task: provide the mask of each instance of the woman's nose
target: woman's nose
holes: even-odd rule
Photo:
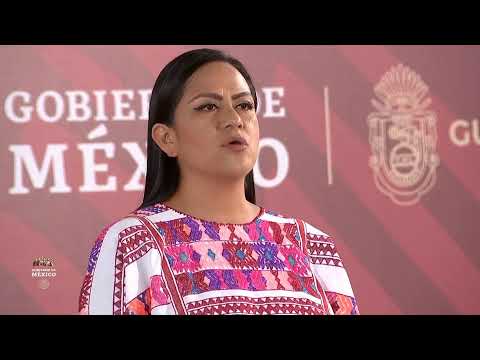
[[[233,109],[229,109],[229,110],[225,112],[224,117],[225,115],[225,127],[243,127],[243,121],[240,115]]]

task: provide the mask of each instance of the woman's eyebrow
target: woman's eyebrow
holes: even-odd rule
[[[188,103],[190,103],[197,99],[201,97],[207,97],[215,99],[220,101],[224,98],[222,96],[216,93],[210,93],[202,93],[198,94],[191,99],[190,100]],[[251,96],[251,94],[249,91],[246,91],[242,92],[232,95],[232,100],[245,96]]]
[[[241,97],[246,96],[251,96],[251,93],[248,91],[243,91],[245,92],[241,92],[236,94],[232,96],[232,100],[234,100]]]
[[[208,97],[213,98],[218,100],[222,100],[223,98],[222,96],[216,93],[200,93],[192,98],[188,103],[190,103],[197,99],[197,98],[204,97]]]

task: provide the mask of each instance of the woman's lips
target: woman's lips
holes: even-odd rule
[[[246,144],[235,143],[231,143],[223,146],[224,147],[230,150],[237,152],[241,152],[247,149],[248,145]]]

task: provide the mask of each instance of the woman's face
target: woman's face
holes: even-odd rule
[[[253,168],[258,154],[259,130],[254,101],[247,83],[241,74],[230,64],[223,62],[211,62],[199,68],[186,83],[183,95],[176,109],[172,135],[174,139],[172,147],[173,153],[177,155],[181,171],[185,171],[233,179],[244,178]],[[246,140],[247,144],[242,151],[225,145],[230,142],[232,137],[239,135]]]

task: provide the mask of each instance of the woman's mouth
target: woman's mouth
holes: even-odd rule
[[[224,144],[223,147],[236,152],[241,152],[245,150],[248,146],[248,144],[244,137],[239,134],[231,136]]]
[[[248,146],[247,144],[238,141],[234,141],[222,146],[230,150],[237,152],[241,152],[245,150]]]

